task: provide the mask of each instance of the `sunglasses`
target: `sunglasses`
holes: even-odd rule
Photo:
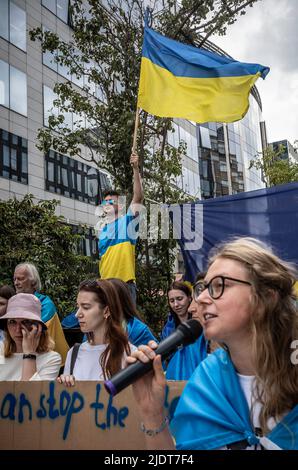
[[[118,203],[112,199],[107,199],[109,200],[103,200],[101,204],[101,205],[105,206],[106,205],[114,205]]]

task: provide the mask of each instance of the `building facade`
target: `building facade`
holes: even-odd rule
[[[269,144],[269,148],[270,147],[275,151],[279,151],[280,147],[282,146],[284,150],[282,154],[281,153],[280,158],[286,160],[287,158],[290,162],[294,163],[298,163],[298,154],[297,149],[294,148],[294,147],[288,140],[284,139],[285,140],[276,141]]]
[[[93,227],[95,222],[95,206],[100,202],[102,191],[111,185],[111,180],[108,174],[93,164],[79,158],[74,158],[51,151],[45,155],[36,148],[37,134],[39,128],[46,126],[54,98],[53,90],[55,83],[63,82],[65,78],[71,79],[76,86],[80,87],[83,83],[75,77],[70,77],[67,70],[56,63],[50,53],[42,53],[39,42],[31,42],[28,31],[41,25],[45,29],[57,33],[62,40],[69,41],[71,37],[68,14],[69,0],[0,0],[0,198],[5,200],[13,196],[20,198],[31,192],[37,199],[59,199],[61,204],[57,208],[58,215],[63,215],[68,223],[74,225],[81,223]],[[196,198],[209,198],[259,188],[263,186],[260,174],[255,170],[249,170],[249,161],[265,146],[266,138],[263,125],[262,133],[261,101],[255,87],[250,97],[250,110],[242,121],[228,125],[215,123],[198,124],[178,119],[173,124],[175,132],[169,133],[168,140],[171,145],[178,146],[181,139],[187,143],[187,154],[183,161],[183,174],[175,183],[187,194]],[[85,254],[89,255],[97,249],[90,230],[90,236],[84,249]],[[76,116],[69,113],[67,120],[69,126],[76,126]],[[100,91],[95,86],[93,93],[95,98],[101,99]],[[215,48],[209,42],[209,48]]]
[[[102,191],[111,185],[109,175],[94,164],[79,158],[74,158],[51,151],[45,155],[36,148],[38,129],[47,125],[47,120],[54,100],[53,89],[56,82],[63,82],[68,72],[53,62],[50,53],[42,54],[40,43],[30,41],[28,31],[39,26],[57,33],[65,41],[70,40],[72,30],[69,26],[68,9],[69,0],[0,0],[0,199],[5,200],[14,196],[20,198],[29,193],[33,194],[38,199],[59,199],[61,204],[56,209],[57,214],[65,217],[67,223],[75,226],[79,223],[93,227],[95,222],[95,207],[100,201]],[[97,247],[91,230],[82,249],[83,253],[89,255],[96,252]],[[68,114],[67,121],[70,126],[75,125],[75,116]]]

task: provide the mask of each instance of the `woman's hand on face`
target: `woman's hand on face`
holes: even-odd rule
[[[64,384],[66,387],[70,387],[75,385],[75,379],[74,375],[67,375],[61,374],[57,379],[57,380],[60,384]]]
[[[132,364],[138,360],[141,362],[146,363],[153,360],[153,370],[136,381],[133,385],[133,390],[134,396],[139,406],[141,414],[142,416],[149,415],[147,416],[157,415],[161,416],[163,412],[165,393],[166,381],[163,369],[162,367],[161,356],[156,354],[154,350],[159,345],[154,341],[150,341],[147,346],[143,345],[139,346],[138,350],[134,351],[131,355],[127,357],[127,364]]]
[[[35,353],[37,349],[39,344],[42,331],[42,326],[39,322],[38,324],[32,324],[32,328],[30,331],[26,326],[22,325],[22,336],[23,334],[22,345],[23,353],[26,354],[30,354]]]

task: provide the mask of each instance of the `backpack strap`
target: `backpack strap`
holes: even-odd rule
[[[73,347],[71,358],[70,371],[70,375],[73,375],[73,372],[74,368],[78,353],[81,343],[75,343]]]

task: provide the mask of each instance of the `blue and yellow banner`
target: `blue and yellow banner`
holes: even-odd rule
[[[258,64],[242,63],[230,58],[203,49],[190,46],[165,37],[145,25],[138,99],[138,107],[156,116],[183,118],[198,122],[232,122],[242,119],[248,110],[249,106],[249,94],[252,87],[260,76],[264,79],[269,72],[269,68]]]

